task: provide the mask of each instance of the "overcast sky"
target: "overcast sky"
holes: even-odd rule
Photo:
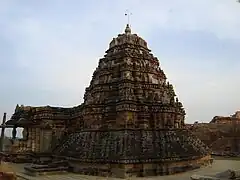
[[[112,38],[123,32],[127,21],[124,15],[126,9],[130,9],[132,13],[131,20],[132,32],[138,34],[148,42],[148,46],[159,59],[161,65],[169,80],[174,86],[175,90],[187,113],[186,122],[191,123],[197,120],[201,122],[208,122],[216,115],[227,116],[240,109],[240,60],[240,4],[233,0],[125,0],[43,0],[39,1],[27,0],[0,0],[0,115],[7,111],[9,119],[17,104],[37,106],[49,105],[54,106],[74,106],[82,103],[85,88],[89,85],[92,74],[98,63],[99,58],[103,57]]]

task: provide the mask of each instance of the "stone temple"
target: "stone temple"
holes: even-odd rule
[[[185,127],[184,119],[185,112],[181,102],[176,97],[173,87],[167,80],[166,76],[159,65],[159,60],[150,53],[146,41],[137,35],[131,33],[130,25],[127,25],[124,33],[119,35],[110,42],[109,48],[103,58],[99,60],[98,66],[94,72],[90,85],[86,89],[83,103],[77,107],[69,108],[52,107],[48,106],[43,107],[17,106],[13,115],[6,125],[13,127],[12,145],[6,153],[6,159],[16,162],[31,162],[31,165],[25,167],[26,172],[33,174],[52,171],[69,171],[91,175],[121,177],[166,175],[191,170],[207,164],[211,163],[210,151],[205,144],[195,137]],[[22,140],[16,138],[16,127],[24,127]]]

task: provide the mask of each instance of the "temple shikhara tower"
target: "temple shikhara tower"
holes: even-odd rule
[[[109,48],[103,58],[99,60],[98,66],[94,72],[90,85],[86,89],[83,103],[77,107],[69,108],[17,106],[14,114],[7,124],[16,127],[24,127],[24,138],[20,140],[13,138],[13,144],[9,154],[17,160],[22,160],[34,161],[35,165],[24,168],[29,172],[36,172],[43,167],[43,171],[54,166],[59,167],[57,161],[64,160],[66,169],[74,172],[95,175],[120,177],[161,175],[165,175],[194,169],[211,162],[209,149],[197,138],[192,135],[185,127],[184,119],[185,113],[182,103],[177,98],[172,85],[168,82],[165,74],[159,65],[159,61],[148,48],[146,41],[137,35],[132,33],[128,23],[124,33],[119,35],[110,42]],[[44,159],[48,159],[47,163],[38,168],[39,163],[44,164]],[[49,160],[54,164],[49,168]]]

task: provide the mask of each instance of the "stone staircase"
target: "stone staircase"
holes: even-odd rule
[[[54,174],[67,173],[69,169],[69,167],[67,161],[61,160],[62,161],[50,162],[52,163],[47,162],[42,164],[29,164],[24,167],[25,174],[32,176],[37,176],[41,175]]]
[[[182,138],[183,138],[190,143],[195,150],[200,150],[203,154],[208,153],[206,152],[211,150],[200,140],[200,139],[195,136],[189,131],[185,131]]]

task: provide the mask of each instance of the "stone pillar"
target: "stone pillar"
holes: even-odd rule
[[[52,133],[51,129],[41,129],[40,136],[41,136],[40,141],[40,152],[49,152],[47,151],[51,150],[52,134]]]
[[[168,128],[168,120],[167,113],[165,112],[163,113],[164,117],[164,128]]]
[[[28,133],[27,146],[27,150],[31,150],[32,146],[31,145],[31,140],[32,132],[32,128],[28,128]]]
[[[16,130],[17,127],[15,125],[12,130],[12,139],[15,140],[16,138],[17,131]]]
[[[3,118],[2,125],[3,125],[1,132],[1,138],[0,151],[3,151],[4,135],[5,131],[5,127],[4,126],[5,126],[6,118],[6,113],[4,113]]]
[[[21,152],[23,151],[23,141],[19,140],[19,144],[18,151]]]
[[[34,153],[36,150],[36,128],[32,128],[31,131],[31,139],[30,137],[31,141],[31,145],[32,149],[31,149]]]
[[[36,128],[36,138],[35,141],[36,139],[35,145],[36,143],[36,152],[40,152],[40,128]]]

